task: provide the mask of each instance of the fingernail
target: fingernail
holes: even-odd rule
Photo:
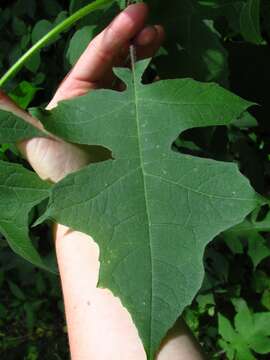
[[[134,44],[138,46],[146,46],[152,43],[155,39],[157,35],[157,31],[155,27],[153,26],[147,26],[138,34],[134,40]]]

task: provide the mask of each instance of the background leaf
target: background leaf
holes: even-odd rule
[[[0,230],[5,236],[9,244],[14,251],[25,259],[40,267],[50,270],[50,268],[40,256],[33,245],[28,233],[29,218],[29,214],[33,207],[49,196],[50,184],[40,180],[36,174],[27,170],[20,166],[11,164],[6,162],[0,161],[0,184],[1,188],[0,197]]]
[[[225,49],[222,45],[217,31],[213,27],[211,23],[202,18],[196,1],[193,0],[175,1],[169,6],[163,2],[157,2],[153,0],[148,0],[151,9],[152,19],[152,23],[162,23],[165,27],[167,37],[167,41],[164,46],[164,52],[161,52],[156,61],[159,73],[163,77],[191,77],[201,81],[217,81],[224,85],[228,84],[227,53]]]
[[[248,0],[246,4],[243,6],[240,17],[240,24],[241,32],[245,40],[258,45],[263,43],[263,39],[261,35],[260,24],[260,0]]]
[[[226,352],[229,358],[231,359],[235,358],[241,360],[249,359],[254,360],[256,359],[254,352],[261,354],[266,354],[270,352],[270,334],[269,327],[267,323],[270,319],[270,313],[257,313],[253,314],[248,307],[245,301],[239,300],[235,302],[236,312],[237,312],[234,320],[235,326],[235,330],[231,325],[230,321],[220,314],[219,317],[219,332],[223,339],[220,343]]]
[[[247,244],[248,248],[247,252],[251,259],[255,269],[260,262],[270,256],[270,248],[268,242],[261,233],[268,232],[270,229],[270,216],[268,215],[264,220],[258,221],[251,219],[247,219],[241,224],[236,226],[229,230],[223,235],[227,244],[234,253],[243,253],[244,249],[244,240]]]

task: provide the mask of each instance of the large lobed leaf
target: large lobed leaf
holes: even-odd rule
[[[251,187],[247,179],[242,176],[235,164],[198,158],[173,152],[171,148],[172,143],[181,132],[193,127],[228,124],[251,105],[215,84],[203,84],[190,79],[161,81],[150,85],[142,85],[141,78],[148,61],[138,62],[133,72],[127,69],[117,69],[116,74],[127,84],[127,90],[121,93],[109,90],[97,90],[75,100],[61,102],[58,107],[50,112],[39,112],[40,119],[49,131],[69,141],[81,144],[102,145],[111,150],[114,159],[91,165],[68,176],[53,187],[49,206],[44,218],[49,218],[91,235],[99,245],[101,266],[99,286],[109,288],[119,297],[124,305],[130,312],[139,332],[149,359],[153,359],[161,340],[183,310],[192,300],[201,285],[203,274],[202,257],[206,244],[222,231],[242,221],[245,217],[261,200]]]

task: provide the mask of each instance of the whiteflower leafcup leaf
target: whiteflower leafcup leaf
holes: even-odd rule
[[[125,82],[127,89],[123,92],[108,90],[98,90],[73,100],[61,102],[52,112],[41,111],[39,116],[47,130],[68,141],[80,144],[101,145],[111,150],[114,159],[91,165],[68,176],[52,188],[49,206],[43,218],[49,218],[91,235],[100,247],[100,271],[99,286],[109,288],[130,312],[144,345],[148,359],[153,359],[162,339],[185,308],[191,302],[202,283],[203,271],[202,259],[205,246],[219,233],[242,221],[261,201],[246,179],[239,171],[236,164],[219,162],[176,153],[171,148],[173,142],[180,133],[193,127],[216,125],[226,125],[241,115],[251,104],[215,84],[203,84],[190,79],[161,81],[150,85],[142,85],[141,77],[149,61],[141,61],[132,69],[116,69],[114,73]]]

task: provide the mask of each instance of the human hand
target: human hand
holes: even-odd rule
[[[160,46],[164,38],[164,32],[161,26],[145,26],[148,13],[148,9],[146,5],[141,3],[132,5],[128,7],[114,19],[114,20],[105,30],[92,40],[87,48],[77,63],[61,84],[48,106],[48,110],[54,108],[60,100],[65,100],[86,94],[88,91],[99,88],[110,88],[114,81],[114,76],[112,70],[113,66],[124,66],[127,58],[131,41],[136,47],[137,58],[140,59],[153,56]],[[55,183],[60,180],[68,174],[81,168],[91,162],[93,154],[88,153],[76,146],[54,138],[34,138],[29,140],[21,142],[19,148],[39,176],[43,179],[50,180]],[[42,125],[27,113],[20,109],[4,94],[0,94],[0,107],[4,108],[18,115],[27,121],[40,128]]]

